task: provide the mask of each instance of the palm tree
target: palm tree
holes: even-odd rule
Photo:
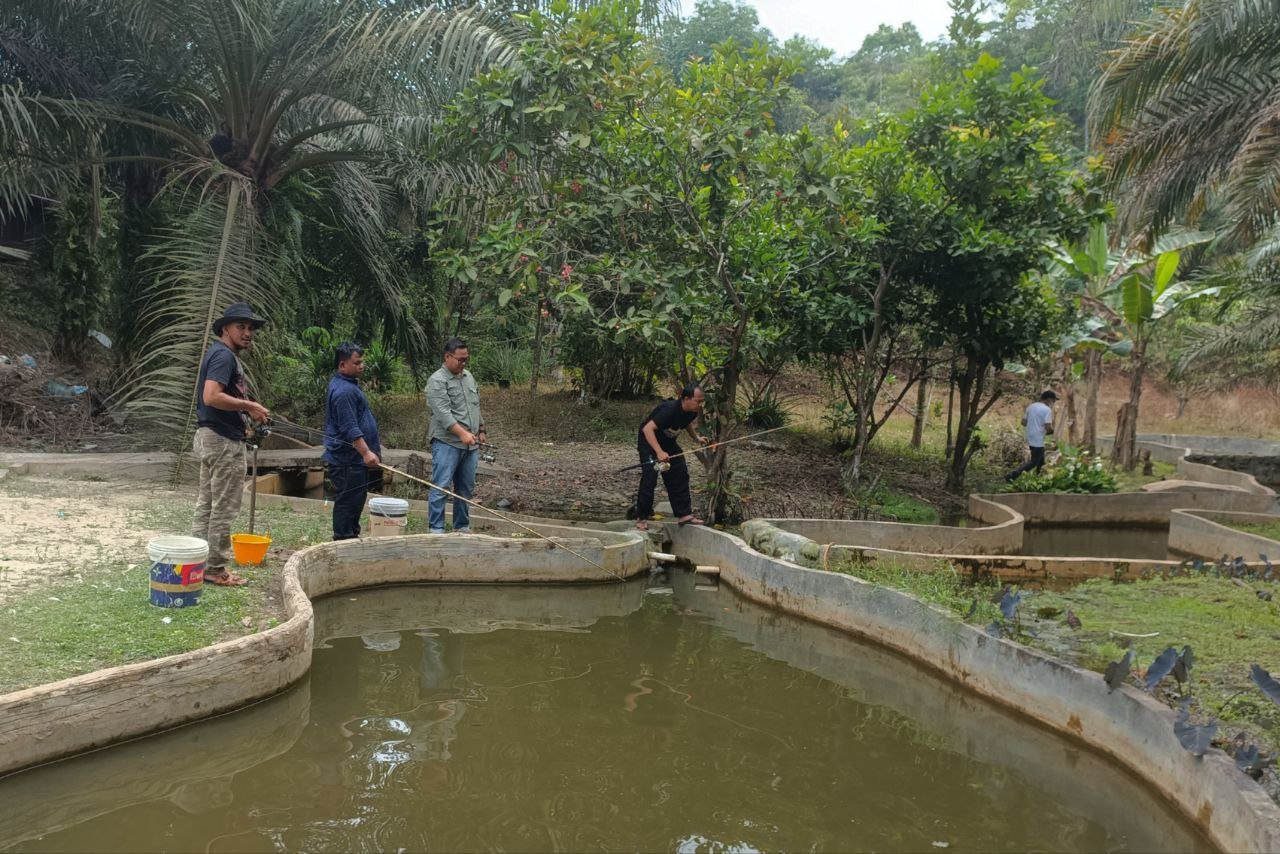
[[[152,283],[139,294],[134,319],[142,336],[116,402],[152,417],[189,425],[195,377],[215,310],[241,299],[271,311],[294,280],[305,251],[300,235],[305,219],[327,227],[326,239],[344,241],[361,263],[366,300],[375,299],[412,340],[422,332],[406,313],[386,240],[386,218],[398,199],[429,205],[470,185],[481,172],[443,159],[435,131],[446,102],[487,64],[509,61],[518,31],[510,15],[495,15],[475,7],[415,9],[365,0],[12,0],[10,22],[0,35],[0,213],[17,209],[35,194],[59,199],[69,193],[102,191],[104,174],[124,188],[141,173],[154,191],[146,203],[165,212],[141,255]]]
[[[1110,61],[1094,88],[1092,108],[1094,139],[1104,145],[1114,181],[1122,188],[1117,197],[1125,200],[1121,224],[1126,232],[1159,231],[1175,219],[1193,223],[1219,194],[1234,237],[1244,246],[1274,224],[1280,199],[1280,133],[1276,132],[1280,101],[1280,0],[1188,0],[1179,8],[1169,9],[1136,31]]]

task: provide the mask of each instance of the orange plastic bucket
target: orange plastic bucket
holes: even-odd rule
[[[265,557],[271,542],[270,536],[239,533],[230,536],[236,562],[241,565],[259,565]]]

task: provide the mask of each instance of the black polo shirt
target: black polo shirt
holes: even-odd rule
[[[242,441],[246,438],[244,414],[239,411],[228,411],[204,404],[204,388],[206,380],[212,380],[221,384],[225,392],[232,397],[247,399],[247,386],[238,360],[233,351],[220,341],[214,341],[203,360],[198,378],[196,410],[198,426],[211,428],[219,435],[229,439]]]

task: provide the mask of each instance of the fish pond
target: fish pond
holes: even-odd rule
[[[0,780],[0,848],[28,851],[521,851],[662,850],[683,851],[1195,851],[1208,849],[1204,840],[1149,790],[1093,753],[995,707],[888,652],[836,632],[753,605],[723,587],[699,585],[689,573],[674,571],[623,584],[580,586],[409,586],[358,591],[315,602],[317,650],[309,677],[286,693],[238,712]]]

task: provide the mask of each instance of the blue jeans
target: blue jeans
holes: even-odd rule
[[[449,489],[459,496],[470,499],[473,494],[479,454],[472,450],[460,449],[439,440],[433,440],[431,444],[432,460],[431,481],[441,487]],[[429,528],[431,533],[443,533],[446,496],[440,489],[432,488],[429,493]],[[469,510],[466,503],[455,497],[452,520],[454,530],[469,531]]]

